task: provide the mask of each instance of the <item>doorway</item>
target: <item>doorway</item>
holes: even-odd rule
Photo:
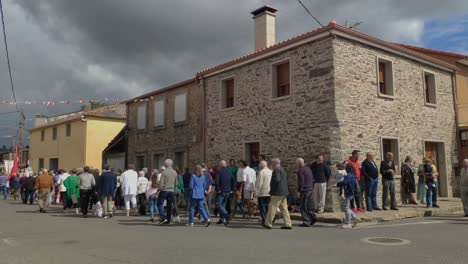
[[[448,197],[448,182],[446,166],[445,148],[445,144],[442,142],[424,141],[424,157],[434,160],[434,162],[439,174],[437,178],[438,186],[438,192],[439,196],[444,197]]]
[[[55,170],[53,171],[57,172],[59,165],[59,159],[57,158],[52,158],[50,159],[49,160],[49,170]]]
[[[244,159],[248,162],[250,162],[251,161],[253,156],[254,156],[258,159],[260,155],[260,143],[258,142],[253,142],[251,143],[245,143],[244,150],[245,151],[244,155]]]

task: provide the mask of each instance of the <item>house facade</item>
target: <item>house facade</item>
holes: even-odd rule
[[[81,111],[53,117],[36,116],[36,125],[30,131],[30,165],[35,173],[42,168],[53,170],[68,168],[69,169],[87,166],[102,169],[102,153],[108,144],[125,125],[125,105],[117,104],[88,111]]]
[[[452,196],[454,155],[457,150],[455,112],[452,81],[455,69],[452,65],[407,49],[349,29],[332,23],[324,27],[289,40],[265,47],[245,56],[205,70],[196,74],[206,95],[205,124],[207,128],[205,140],[207,163],[214,164],[221,159],[249,159],[253,156],[280,157],[285,167],[294,175],[294,162],[299,156],[311,161],[316,154],[324,154],[333,164],[347,159],[352,150],[357,149],[363,152],[374,152],[380,162],[386,152],[394,152],[397,163],[401,163],[408,155],[420,162],[425,155],[434,158],[440,171],[439,187],[441,196]],[[254,19],[260,15],[269,15],[275,11],[266,9],[262,12],[254,11]]]
[[[173,159],[174,167],[182,171],[187,168],[193,171],[196,164],[202,162],[203,140],[204,129],[203,124],[203,94],[195,78],[185,81],[126,101],[128,114],[127,124],[128,132],[127,163],[135,164],[136,168],[140,170],[145,167],[149,169],[159,169],[167,158]]]

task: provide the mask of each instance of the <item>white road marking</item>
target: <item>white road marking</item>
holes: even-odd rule
[[[379,225],[380,224],[365,226],[356,226],[355,229],[375,228],[377,228],[393,227],[402,226],[417,225],[436,224],[446,223],[449,221],[444,221],[440,220],[442,221],[425,221],[419,222],[405,223],[397,224]]]
[[[361,241],[362,242],[375,245],[390,246],[398,246],[407,245],[411,243],[411,241],[404,239],[397,238],[383,237],[369,237],[367,238],[362,238]],[[382,242],[378,241],[379,239],[386,240],[384,239],[394,240],[396,241]]]

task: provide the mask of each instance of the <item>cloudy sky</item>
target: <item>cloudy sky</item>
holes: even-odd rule
[[[253,29],[250,11],[266,3],[278,9],[277,18],[277,40],[283,40],[298,34],[315,29],[317,25],[296,0],[215,0],[62,0],[3,0],[13,78],[18,101],[87,99],[100,98],[117,98],[126,99],[192,77],[199,70],[251,51],[253,47]],[[421,0],[302,0],[324,25],[334,19],[339,23],[364,21],[359,30],[390,41],[400,42],[468,54],[468,0],[425,0],[423,5]],[[57,106],[31,105],[18,105],[26,111],[28,128],[32,125],[34,114],[55,114],[79,109],[79,104]],[[3,41],[0,45],[0,100],[12,100]],[[16,115],[0,115],[0,137],[15,134]],[[14,106],[0,104],[0,113],[14,110]],[[11,144],[12,139],[0,139],[0,144]]]

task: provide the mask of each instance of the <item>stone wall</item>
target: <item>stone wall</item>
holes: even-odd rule
[[[452,178],[452,167],[456,151],[456,130],[451,73],[370,47],[337,37],[333,41],[335,72],[335,82],[336,114],[339,121],[341,138],[340,147],[341,153],[334,158],[339,161],[347,158],[353,149],[359,149],[364,153],[369,151],[375,153],[379,164],[381,159],[381,137],[393,137],[399,140],[399,158],[397,162],[401,163],[408,154],[420,162],[424,154],[424,141],[436,141],[445,143],[445,167],[438,170],[446,170],[448,186],[443,187],[451,197],[453,183]],[[377,56],[393,61],[394,88],[395,94],[393,99],[382,98],[378,96],[377,83]],[[422,71],[428,70],[434,73],[436,78],[437,100],[437,107],[425,106]]]
[[[280,54],[206,78],[204,82],[207,95],[207,159],[209,163],[214,164],[221,159],[244,159],[244,149],[245,143],[254,142],[260,142],[260,152],[268,158],[279,157],[289,174],[293,186],[295,182],[294,163],[297,157],[303,157],[307,161],[311,161],[314,155],[321,153],[328,157],[331,151],[335,151],[339,146],[330,142],[338,142],[339,133],[338,126],[334,112],[333,71],[333,59],[332,38],[328,37],[284,52]],[[289,58],[291,67],[291,95],[283,98],[272,98],[271,71],[271,64]],[[235,89],[235,107],[227,109],[221,109],[221,80],[230,77],[234,77]]]
[[[127,105],[128,109],[128,125],[129,129],[128,138],[128,163],[135,163],[135,157],[138,155],[145,155],[146,159],[146,165],[149,169],[153,169],[153,156],[156,154],[162,154],[167,158],[174,159],[174,152],[185,151],[188,155],[186,159],[191,170],[193,170],[196,164],[202,162],[203,152],[202,135],[203,131],[202,106],[203,94],[201,88],[196,81],[172,89],[148,98],[148,102],[132,102]],[[174,124],[174,96],[184,92],[188,92],[188,110],[187,121],[182,124]],[[153,119],[154,101],[162,97],[165,98],[165,127],[153,128]],[[137,117],[138,107],[143,104],[147,104],[147,120],[146,129],[142,130],[137,130]]]

